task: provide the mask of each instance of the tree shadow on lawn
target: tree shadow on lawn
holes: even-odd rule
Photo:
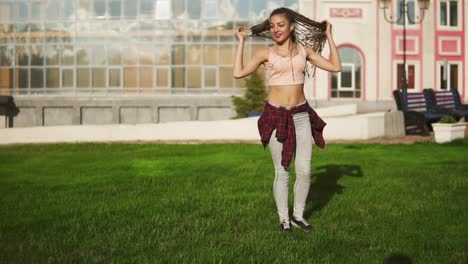
[[[360,177],[364,176],[360,166],[356,165],[340,165],[332,164],[330,165],[321,166],[316,168],[317,171],[312,176],[316,177],[316,181],[311,184],[308,196],[307,203],[308,205],[303,215],[306,219],[311,216],[315,212],[317,212],[323,209],[333,197],[336,194],[341,194],[345,187],[338,184],[339,179],[344,176]]]

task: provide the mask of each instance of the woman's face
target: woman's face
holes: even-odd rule
[[[270,17],[270,31],[273,38],[276,42],[281,43],[285,41],[289,38],[290,35],[291,25],[289,21],[286,16],[282,14],[277,14],[279,15],[274,15]]]

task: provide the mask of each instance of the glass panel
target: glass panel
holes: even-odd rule
[[[458,25],[458,1],[450,1],[450,12],[449,10],[450,18],[450,26],[457,27]]]
[[[440,25],[445,26],[447,25],[447,3],[445,2],[440,2]]]
[[[218,64],[218,46],[214,45],[205,45],[204,47],[203,58],[203,62],[204,64],[213,65]]]
[[[153,65],[154,63],[154,50],[152,46],[140,46],[139,49],[139,60],[140,64],[145,65]]]
[[[158,68],[157,71],[157,81],[156,86],[159,87],[168,88],[169,86],[169,70],[166,68]]]
[[[415,4],[414,0],[407,0],[407,11],[409,19],[408,21],[407,19],[407,24],[414,24],[415,18]],[[412,21],[414,22],[411,22]]]
[[[106,53],[105,46],[93,46],[91,47],[92,53],[92,64],[95,65],[105,65],[106,63]]]
[[[408,89],[414,89],[415,87],[415,69],[414,65],[408,65]]]
[[[121,46],[108,46],[107,55],[108,57],[108,61],[109,65],[120,65],[122,62],[120,47]]]
[[[236,4],[236,6],[235,10],[237,11],[237,15],[236,16],[238,20],[246,20],[249,18],[250,2],[249,0],[238,0]]]
[[[66,45],[62,48],[62,52],[61,56],[62,60],[61,59],[62,65],[74,65],[74,47],[70,45]]]
[[[185,0],[173,0],[171,1],[172,5],[172,12],[173,18],[177,18],[182,19],[186,18],[185,11]]]
[[[10,46],[0,46],[0,66],[13,66],[14,58],[14,46],[12,45],[8,45]]]
[[[109,15],[114,18],[119,18],[121,15],[121,0],[109,0]]]
[[[16,59],[17,65],[22,66],[29,66],[29,46],[16,46]]]
[[[160,47],[156,48],[155,52],[156,58],[155,64],[162,65],[169,65],[171,61],[171,51],[169,46],[163,46],[165,47]]]
[[[217,79],[216,69],[214,68],[206,68],[204,74],[205,74],[205,78],[204,83],[205,88],[211,88],[216,87]]]
[[[94,0],[94,16],[99,18],[100,17],[104,17],[106,14],[106,1],[104,0]]]
[[[121,48],[123,49],[122,56],[123,54],[123,63],[126,65],[133,65],[137,64],[138,60],[138,51],[136,47],[130,46],[129,46]]]
[[[29,25],[27,24],[15,24],[16,30],[15,36],[17,44],[18,43],[27,43],[29,40]]]
[[[79,19],[86,19],[90,16],[91,12],[90,4],[90,0],[79,0],[78,4],[77,17]]]
[[[88,65],[90,61],[90,58],[89,58],[91,55],[88,47],[81,47],[77,46],[76,49],[76,55],[77,65]]]
[[[153,68],[151,67],[141,67],[140,70],[139,74],[139,79],[140,87],[145,88],[152,88],[153,86]]]
[[[404,69],[403,64],[398,64],[397,67],[397,77],[396,84],[399,89],[403,89],[403,84],[402,86],[403,80]]]
[[[90,72],[90,68],[78,68],[77,71],[77,87],[80,88],[89,88],[91,83]]]
[[[93,88],[105,88],[106,86],[106,68],[93,68]]]
[[[185,86],[185,68],[183,67],[178,67],[176,68],[172,68],[172,87],[175,88],[184,88]]]
[[[49,0],[47,3],[47,20],[56,20],[60,18],[62,13],[63,13],[63,9],[62,2],[64,1],[58,0]]]
[[[155,15],[156,19],[169,19],[171,14],[171,9],[170,0],[158,0],[156,3],[156,11]]]
[[[458,90],[459,87],[458,82],[458,66],[457,64],[453,64],[451,65],[450,66],[450,89],[454,89]]]
[[[445,72],[445,68],[442,64],[440,67],[440,88],[445,90],[446,88],[447,90],[447,80],[445,75],[444,77]]]
[[[201,64],[201,60],[202,56],[201,51],[201,46],[199,45],[189,45],[191,46],[187,46],[187,64],[192,65],[197,65]]]
[[[332,73],[332,78],[331,85],[332,89],[337,89],[338,87],[338,74],[336,73]]]
[[[17,81],[18,87],[19,88],[29,88],[29,70],[26,68],[20,68],[18,71]]]
[[[31,78],[31,88],[44,88],[44,71],[45,70],[41,69],[34,68],[30,70]]]
[[[46,46],[45,47],[45,54],[44,54],[46,58],[46,65],[58,65],[59,63],[59,50],[57,46],[53,45],[48,45]]]
[[[24,1],[18,0],[20,1],[16,1],[15,6],[15,17],[14,15],[15,20],[27,20],[28,18],[29,10],[29,6],[27,2],[28,1]]]
[[[252,9],[249,9],[253,11],[251,12],[250,13],[250,19],[254,20],[255,21],[259,21],[266,18],[269,14],[268,10],[267,9],[266,1],[252,1]]]
[[[14,43],[14,27],[15,26],[11,25],[3,24],[5,25],[0,25],[0,44],[3,44]]]
[[[45,36],[44,32],[44,28],[43,24],[30,24],[30,42],[34,43],[43,42],[44,42],[44,38]]]
[[[12,20],[13,8],[14,8],[13,3],[5,2],[6,3],[0,2],[0,21],[3,22],[9,22]]]
[[[219,52],[220,54],[219,59],[220,59],[219,63],[222,64],[227,64],[232,65],[233,63],[233,57],[234,57],[232,45],[220,45],[219,48]]]
[[[138,75],[137,68],[133,67],[125,67],[124,70],[124,87],[127,88],[136,88],[137,86],[137,79]]]
[[[124,0],[124,16],[127,17],[136,17],[137,15],[137,1],[131,0]]]
[[[219,0],[203,0],[205,1],[204,10],[204,18],[210,19],[217,18],[218,14],[218,5],[217,1]]]
[[[43,19],[44,15],[44,12],[43,7],[44,7],[43,3],[34,1],[30,2],[30,19],[33,20],[39,20]]]
[[[188,6],[187,10],[189,14],[189,18],[192,19],[198,19],[200,18],[201,10],[201,2],[199,1],[205,1],[203,0],[192,0],[188,1]]]
[[[341,87],[344,88],[352,88],[352,74],[353,76],[352,67],[350,66],[344,66],[342,67],[341,78]]]
[[[187,87],[190,88],[201,88],[201,68],[199,67],[189,67],[187,73],[187,79],[188,77],[187,83]]]
[[[75,0],[60,0],[63,1],[64,8],[63,11],[63,17],[68,20],[70,20],[74,19],[76,10],[76,7]]]
[[[233,88],[233,77],[232,79],[233,68],[231,67],[220,67],[219,70],[219,82],[220,88]]]
[[[181,65],[185,64],[185,46],[183,45],[176,45],[172,46],[172,64],[177,65]]]
[[[151,0],[140,0],[140,14],[144,15],[145,16],[153,17],[154,15],[154,9],[155,11],[154,3],[157,1]]]
[[[0,89],[4,89],[13,88],[14,86],[14,75],[13,68],[0,68]]]
[[[72,69],[62,69],[62,87],[74,87],[74,70]]]
[[[120,78],[121,70],[119,69],[109,69],[109,87],[120,87]]]
[[[46,88],[59,88],[60,84],[59,68],[47,68],[46,71]]]

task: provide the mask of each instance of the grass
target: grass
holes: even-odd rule
[[[106,262],[157,263],[174,262],[207,263],[400,263],[391,261],[410,261],[414,263],[468,263],[468,139],[449,144],[423,143],[412,145],[345,144],[327,146],[325,150],[314,149],[312,182],[306,216],[315,228],[310,234],[298,230],[285,234],[277,230],[278,220],[272,192],[273,168],[269,152],[258,145],[239,144],[188,145],[126,144],[73,144],[6,146],[0,147],[0,263],[35,263]]]

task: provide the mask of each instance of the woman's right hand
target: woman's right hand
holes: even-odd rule
[[[246,31],[249,29],[243,26],[238,26],[236,30],[234,36],[235,34],[236,39],[243,42],[244,40],[245,42]]]

